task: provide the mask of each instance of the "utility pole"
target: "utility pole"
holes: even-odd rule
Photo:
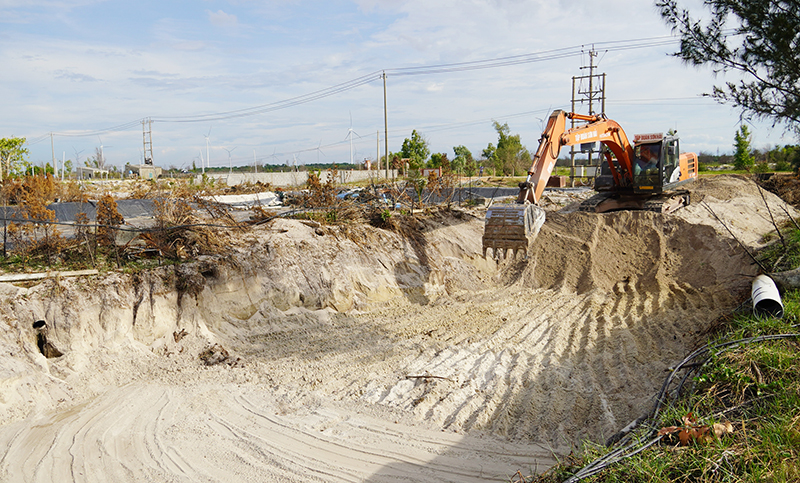
[[[386,75],[385,70],[382,74],[383,82],[384,106],[384,112],[385,134],[385,147],[386,169],[385,173],[387,181],[389,177],[389,168],[388,145],[388,118],[387,107],[386,84]]]
[[[379,178],[380,168],[381,168],[380,163],[380,139],[379,130],[376,130],[376,156],[377,174],[376,178]],[[371,179],[371,174],[370,177]]]
[[[595,115],[594,108],[596,100],[600,102],[600,115],[605,115],[605,96],[606,74],[594,74],[595,68],[594,59],[598,54],[593,45],[589,53],[589,66],[580,66],[580,70],[589,69],[589,75],[575,76],[572,77],[572,99],[571,104],[572,112],[576,112],[576,102],[583,103],[588,101],[589,115]],[[570,178],[570,183],[574,188],[576,179],[575,158],[576,151],[573,145],[570,150],[570,159],[571,163]],[[588,165],[592,166],[592,153],[595,151],[590,147],[588,150]],[[583,89],[582,86],[585,81],[588,81],[588,90]],[[573,129],[576,123],[574,119],[570,121]],[[579,97],[575,97],[577,93]],[[599,170],[599,162],[597,168]],[[584,151],[582,146],[581,151]]]
[[[51,144],[52,159],[53,165],[54,168],[57,169],[57,162],[55,156],[54,149],[54,145],[53,132],[50,132]]]

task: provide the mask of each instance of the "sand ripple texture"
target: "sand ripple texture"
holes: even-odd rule
[[[695,183],[692,195],[698,202],[672,216],[649,213],[583,214],[569,208],[552,212],[525,259],[497,261],[481,257],[481,213],[442,214],[385,229],[350,225],[315,228],[294,220],[280,220],[244,236],[224,257],[132,275],[117,273],[89,279],[48,281],[27,289],[0,283],[0,350],[4,355],[0,368],[0,481],[56,481],[507,481],[518,469],[526,475],[546,468],[585,439],[603,441],[649,410],[668,368],[695,348],[716,318],[745,300],[755,268],[738,242],[759,247],[773,225],[757,187],[746,178],[725,176]],[[47,360],[37,351],[32,321],[47,320],[50,340],[65,355]],[[780,219],[782,201],[766,194],[774,214]],[[218,364],[204,365],[200,355],[214,353]]]
[[[263,481],[504,481],[510,468],[525,466],[540,457],[549,463],[549,455],[545,451],[535,452],[530,445],[499,442],[489,447],[483,439],[402,425],[377,419],[352,411],[323,407],[278,405],[270,392],[221,386],[176,387],[153,384],[131,384],[109,391],[88,403],[70,411],[38,419],[32,423],[15,423],[4,429],[0,441],[6,449],[2,460],[4,481],[157,481],[162,482]]]

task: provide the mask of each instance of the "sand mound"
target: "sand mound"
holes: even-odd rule
[[[691,186],[696,203],[673,215],[624,212],[601,215],[552,211],[525,260],[487,261],[481,255],[482,214],[443,213],[421,219],[394,218],[388,231],[366,225],[314,227],[296,220],[278,220],[241,238],[229,256],[145,273],[45,282],[28,289],[2,285],[0,350],[7,354],[0,368],[0,449],[0,480],[47,481],[66,473],[87,481],[399,481],[506,481],[517,470],[543,469],[584,438],[602,441],[650,409],[668,367],[693,349],[716,318],[743,301],[756,270],[737,239],[751,248],[762,245],[773,224],[758,188],[746,178],[721,176]],[[32,321],[47,320],[50,341],[66,355],[48,360],[38,352]],[[777,219],[782,201],[764,193]]]

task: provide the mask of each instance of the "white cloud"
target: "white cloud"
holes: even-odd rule
[[[54,77],[57,79],[61,79],[68,80],[74,82],[95,82],[99,80],[95,77],[80,73],[74,72],[64,69],[59,69],[54,72]]]
[[[222,27],[232,27],[237,25],[238,21],[237,16],[233,14],[229,14],[219,9],[217,12],[208,11],[208,15],[210,22],[214,25]]]
[[[206,42],[198,40],[193,41],[178,41],[172,44],[172,48],[176,50],[183,51],[200,51],[206,49],[208,46]]]

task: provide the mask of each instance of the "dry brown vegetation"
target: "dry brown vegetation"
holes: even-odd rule
[[[9,222],[5,234],[3,267],[7,270],[26,270],[39,267],[74,269],[91,267],[102,268],[109,263],[119,266],[148,258],[180,260],[203,254],[219,253],[228,245],[226,228],[239,226],[226,209],[201,199],[198,195],[220,190],[212,182],[197,184],[168,180],[156,182],[138,181],[124,185],[131,189],[127,196],[134,199],[154,198],[155,210],[152,227],[123,227],[125,220],[120,214],[110,186],[102,193],[97,191],[98,186],[74,181],[60,183],[49,175],[5,180],[0,192],[7,205],[6,212]],[[74,201],[87,202],[92,198],[96,199],[96,220],[92,222],[86,213],[79,213],[74,223],[68,223],[72,236],[68,238],[62,236],[53,210],[46,208],[55,201]],[[122,232],[134,232],[140,231],[126,242],[119,237]]]
[[[261,192],[272,188],[269,184],[253,183],[227,187],[210,178],[201,181],[165,179],[155,181],[139,180],[98,184],[72,180],[61,183],[49,175],[4,180],[2,193],[18,220],[8,226],[3,264],[6,270],[29,269],[43,266],[68,269],[101,268],[107,264],[119,266],[144,261],[186,260],[201,255],[222,253],[230,244],[230,235],[243,229],[247,223],[238,222],[227,207],[208,200],[209,195]],[[365,223],[406,234],[413,232],[414,218],[406,216],[407,212],[390,207],[376,190],[363,190],[351,198],[339,199],[338,172],[334,167],[322,180],[319,173],[311,172],[305,190],[287,201],[302,210],[289,216],[315,221],[323,225],[343,225]],[[88,202],[95,199],[97,219],[92,221],[86,213],[79,213],[77,219],[66,229],[70,236],[62,237],[53,212],[46,207],[54,201]],[[129,226],[118,211],[115,198],[152,199],[155,207],[152,225],[138,227]],[[399,183],[381,189],[389,199],[399,201],[404,206],[419,208],[421,200],[412,200],[405,185]],[[435,195],[445,197],[455,182],[452,176],[437,177],[432,175],[422,183]],[[274,218],[278,214],[259,206],[250,208],[250,224],[259,224]]]
[[[7,236],[14,244],[21,260],[23,267],[27,265],[33,256],[42,255],[50,265],[54,259],[59,257],[66,244],[59,231],[53,224],[55,220],[54,212],[46,207],[54,199],[58,191],[57,186],[52,176],[38,176],[25,178],[4,183],[2,190],[2,196],[4,200],[4,207],[10,200],[16,205],[9,218],[15,219],[7,225]]]

